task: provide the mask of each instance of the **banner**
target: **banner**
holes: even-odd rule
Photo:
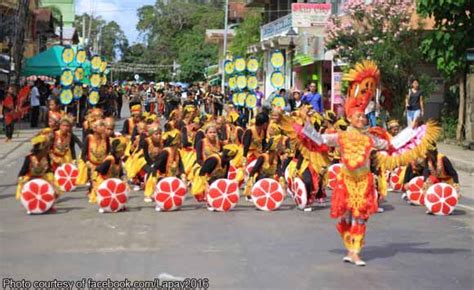
[[[293,27],[304,28],[302,27],[324,26],[329,18],[331,14],[331,4],[319,3],[292,3],[292,23]]]

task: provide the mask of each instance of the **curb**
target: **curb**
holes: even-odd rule
[[[448,156],[449,159],[454,167],[457,171],[463,171],[469,173],[474,173],[474,168],[473,164],[468,162],[464,160],[462,160]]]

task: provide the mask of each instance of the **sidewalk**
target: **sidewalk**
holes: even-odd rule
[[[456,170],[460,171],[464,171],[470,173],[474,173],[474,151],[470,150],[463,149],[462,147],[454,145],[442,143],[437,143],[438,151],[443,154],[447,156],[453,165]]]

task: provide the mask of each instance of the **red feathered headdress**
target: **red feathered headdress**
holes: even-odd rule
[[[345,112],[347,117],[348,117],[357,112],[364,112],[374,93],[378,88],[380,77],[380,73],[376,64],[373,61],[366,60],[356,64],[354,69],[351,69],[348,73],[344,75],[343,79],[350,82],[348,97],[345,104]]]

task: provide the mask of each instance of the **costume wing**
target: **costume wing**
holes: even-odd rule
[[[441,132],[441,129],[437,123],[433,121],[428,121],[427,123],[415,128],[407,128],[403,130],[396,136],[390,140],[390,148],[386,151],[381,151],[377,152],[378,165],[390,170],[400,166],[406,165],[411,162],[419,158],[424,158],[428,150],[435,143]]]

